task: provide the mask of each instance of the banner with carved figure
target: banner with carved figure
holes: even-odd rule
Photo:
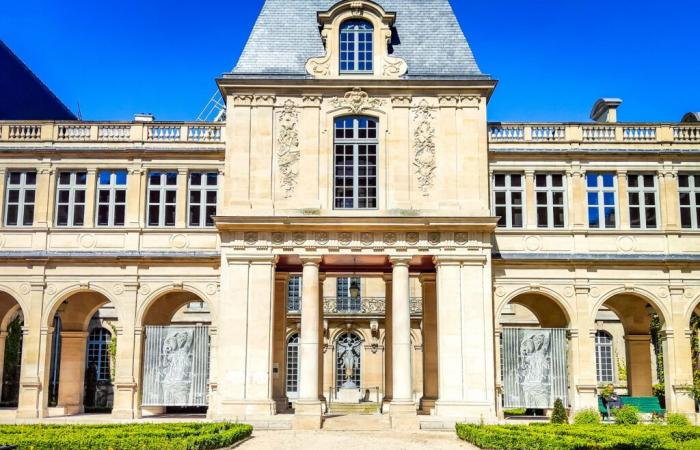
[[[527,408],[548,409],[553,407],[555,400],[559,397],[567,406],[567,341],[565,329],[503,328],[501,353],[504,403],[504,408]]]
[[[146,326],[145,333],[144,371],[142,405],[147,406],[206,406],[208,402],[209,354],[209,327],[203,326]]]

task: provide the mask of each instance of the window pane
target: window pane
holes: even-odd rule
[[[125,223],[125,206],[123,205],[116,205],[114,208],[114,225],[117,226],[123,226]]]

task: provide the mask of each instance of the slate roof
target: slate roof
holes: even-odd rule
[[[386,11],[397,12],[393,41],[393,55],[404,59],[408,66],[407,78],[489,78],[482,74],[448,0],[376,0]],[[236,67],[228,77],[240,77],[259,76],[273,78],[289,78],[306,77],[305,65],[309,58],[323,56],[325,52],[317,20],[317,12],[329,10],[339,0],[266,0]]]
[[[0,40],[0,120],[76,120],[77,118],[26,65]]]

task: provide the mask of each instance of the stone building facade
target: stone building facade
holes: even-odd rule
[[[131,419],[164,412],[166,405],[144,404],[144,375],[152,364],[146,337],[151,329],[176,325],[206,326],[209,337],[206,406],[208,418],[254,421],[291,413],[294,426],[318,428],[326,412],[359,401],[386,412],[395,428],[443,421],[496,421],[504,411],[501,336],[507,328],[564,330],[563,352],[545,363],[563,362],[566,373],[557,375],[570,409],[596,407],[599,385],[614,381],[634,396],[651,396],[656,370],[651,349],[650,322],[660,320],[667,410],[695,415],[690,319],[700,303],[700,239],[700,129],[690,114],[683,123],[617,123],[615,99],[600,100],[589,123],[488,123],[487,106],[497,82],[481,72],[447,0],[341,0],[267,0],[235,70],[216,80],[227,104],[225,123],[105,122],[0,122],[0,190],[3,200],[0,239],[0,352],[10,323],[19,316],[24,323],[17,407],[0,410],[5,419],[26,419],[85,412],[86,361],[95,314],[110,306],[115,344],[109,357],[114,418]],[[610,354],[624,354],[625,381],[612,374]],[[600,332],[606,322],[614,324],[608,341]],[[57,378],[56,399],[50,403],[49,388]]]

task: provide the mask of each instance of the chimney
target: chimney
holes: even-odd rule
[[[700,112],[687,112],[683,117],[681,121],[683,123],[695,123],[700,122]]]
[[[590,113],[590,118],[596,122],[605,123],[617,123],[617,109],[621,104],[623,100],[616,98],[601,98],[596,101]]]
[[[155,121],[155,117],[153,114],[147,113],[138,113],[134,115],[134,122],[153,122]]]

